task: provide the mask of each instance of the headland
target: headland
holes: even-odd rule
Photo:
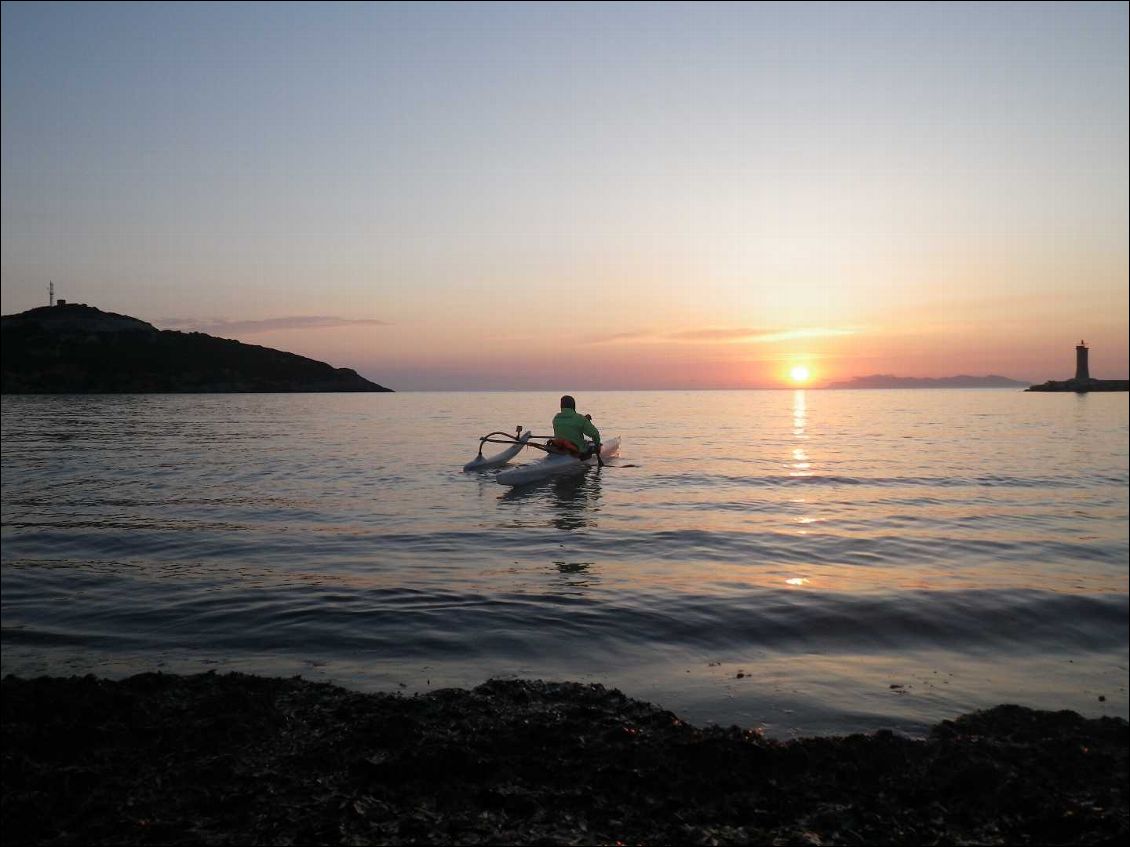
[[[363,378],[352,369],[338,367],[291,353],[196,332],[163,331],[144,321],[81,304],[59,303],[0,318],[0,342],[2,346],[1,392],[14,394],[308,392],[387,392],[393,390]]]

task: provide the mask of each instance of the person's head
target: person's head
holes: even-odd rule
[[[570,395],[563,395],[560,400],[560,407],[563,409],[571,409],[575,410],[576,406],[575,399]]]

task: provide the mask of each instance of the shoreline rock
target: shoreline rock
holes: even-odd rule
[[[736,727],[693,727],[670,712],[598,685],[492,680],[470,691],[448,689],[413,697],[353,692],[330,684],[232,674],[142,675],[115,682],[91,677],[20,679],[3,679],[3,839],[9,843],[229,844],[488,843],[758,843],[801,844],[920,843],[1120,843],[1127,837],[1127,721],[1003,706],[939,723],[924,741],[886,733],[777,742]]]
[[[1119,392],[1130,391],[1130,380],[1102,380],[1101,379],[1074,379],[1059,381],[1050,380],[1044,383],[1026,388],[1026,392],[1063,392],[1078,393],[1101,392]]]

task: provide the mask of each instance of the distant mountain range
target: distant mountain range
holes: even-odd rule
[[[393,390],[364,379],[352,369],[340,368],[295,354],[200,333],[162,330],[136,318],[107,312],[83,304],[61,304],[36,308],[16,315],[0,317],[0,344],[2,351],[0,390],[4,393],[158,393],[295,392],[387,392]]]
[[[878,374],[867,376],[855,377],[848,381],[830,383],[828,389],[876,389],[909,388],[1015,388],[1030,386],[1030,382],[1020,381],[997,375],[977,376],[961,375],[939,378],[905,377]]]

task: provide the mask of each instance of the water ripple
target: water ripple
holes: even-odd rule
[[[427,667],[422,682],[470,684],[498,671],[624,680],[671,707],[709,702],[736,719],[735,703],[774,702],[791,714],[815,708],[857,714],[948,717],[967,707],[1008,701],[1126,713],[1130,415],[1124,397],[1038,397],[1015,392],[594,392],[583,398],[604,432],[624,436],[620,462],[513,492],[461,468],[474,452],[474,435],[520,422],[539,431],[557,396],[537,393],[460,394],[5,397],[0,421],[3,669],[64,672],[143,670],[180,657],[187,669],[241,658],[243,670],[272,672],[317,665],[340,680],[380,685]],[[885,674],[920,665],[923,655],[948,668],[953,689],[932,688],[919,705],[893,705]],[[743,694],[735,688],[737,666],[721,671],[724,656],[741,657],[760,673],[758,686]]]

